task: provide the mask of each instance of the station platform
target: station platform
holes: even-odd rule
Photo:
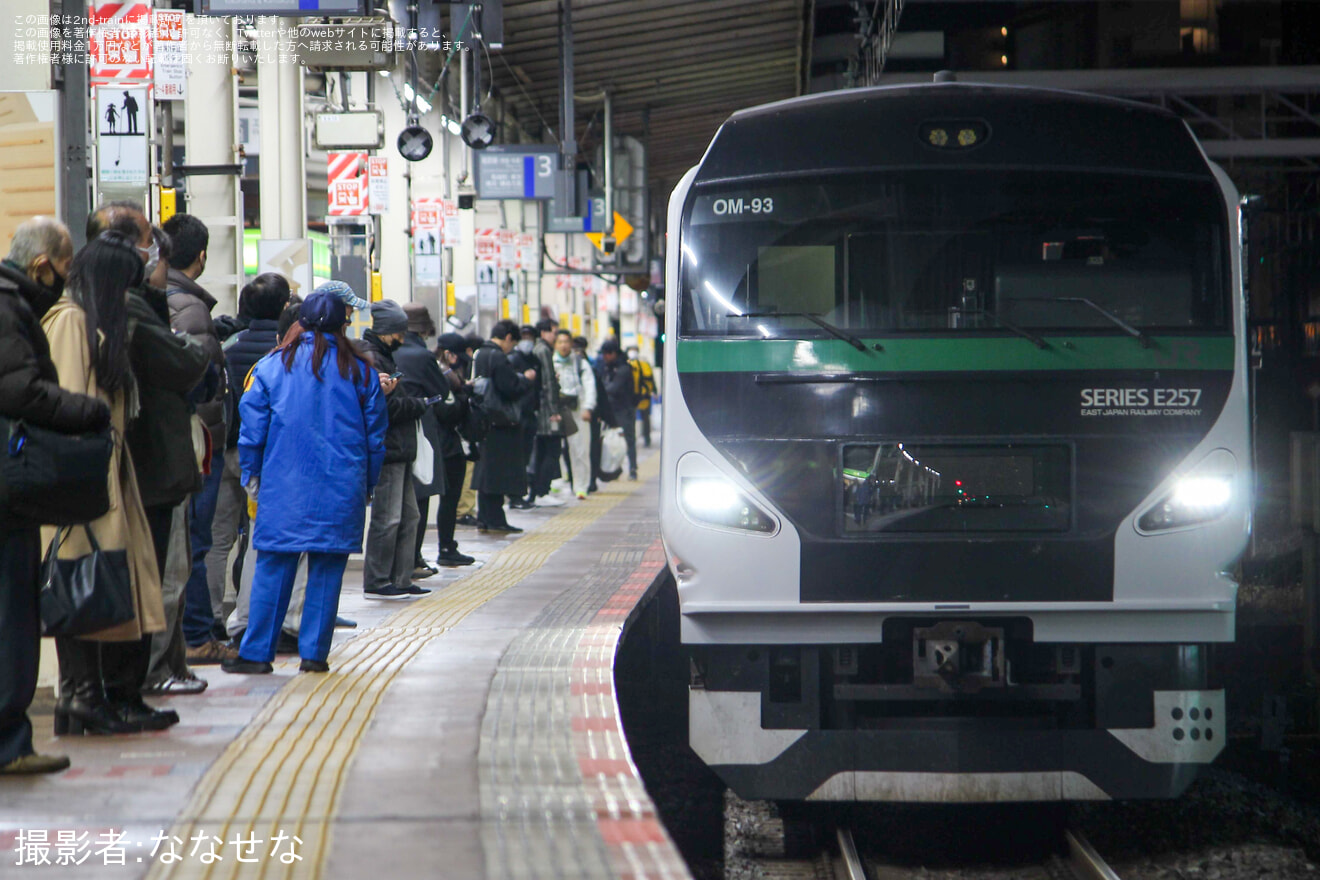
[[[166,731],[125,736],[52,738],[51,704],[33,705],[38,751],[69,754],[74,767],[60,775],[6,780],[0,788],[0,877],[87,878],[380,878],[685,877],[689,875],[639,779],[620,729],[613,683],[613,660],[623,624],[665,565],[657,527],[658,454],[641,461],[640,481],[607,483],[586,501],[509,514],[526,533],[502,538],[462,528],[456,538],[481,566],[449,570],[421,583],[434,592],[407,602],[368,600],[361,594],[361,558],[351,561],[339,607],[359,628],[337,630],[328,675],[299,674],[297,657],[279,656],[271,676],[230,675],[211,665],[195,668],[211,685],[203,694],[151,700],[179,711],[182,723]],[[429,558],[436,554],[433,525],[426,549]]]

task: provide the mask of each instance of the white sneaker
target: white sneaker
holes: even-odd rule
[[[536,499],[534,504],[538,507],[557,507],[564,506],[565,502],[561,499],[550,496],[543,496]]]

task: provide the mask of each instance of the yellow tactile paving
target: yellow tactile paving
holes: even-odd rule
[[[320,876],[329,850],[330,832],[348,769],[377,706],[397,673],[433,639],[442,635],[469,614],[537,570],[551,554],[630,495],[640,483],[607,483],[590,501],[558,515],[495,555],[482,569],[435,594],[415,602],[332,652],[330,675],[298,675],[287,683],[205,774],[169,833],[182,841],[180,861],[167,865],[157,860],[147,877],[217,880],[228,878],[314,878]],[[278,833],[300,838],[299,860],[288,864],[269,856],[273,840]],[[259,840],[253,862],[237,862],[234,837]],[[225,857],[206,865],[200,857],[208,848],[205,837],[196,856],[192,852],[199,834],[219,839],[213,850]],[[639,463],[643,482],[658,474],[659,455]]]

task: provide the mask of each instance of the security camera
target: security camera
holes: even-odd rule
[[[602,238],[602,250],[607,255],[612,255],[616,249],[617,243],[616,239],[613,236],[607,235]]]

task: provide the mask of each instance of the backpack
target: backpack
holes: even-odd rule
[[[490,416],[484,407],[473,398],[469,398],[463,418],[457,427],[459,434],[470,444],[480,443],[488,436],[491,425]]]
[[[648,409],[650,405],[652,396],[656,391],[653,374],[650,370],[648,365],[639,360],[630,360],[630,365],[632,372],[634,393],[638,409]]]

